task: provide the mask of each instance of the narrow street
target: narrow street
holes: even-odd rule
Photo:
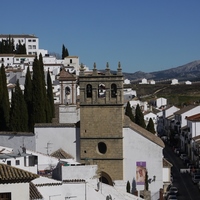
[[[180,173],[180,169],[184,169],[188,168],[186,166],[177,154],[175,154],[172,147],[167,144],[166,145],[166,146],[163,153],[164,153],[164,157],[173,165],[172,169],[173,179],[173,185],[177,187],[179,191],[179,194],[178,199],[181,200],[200,200],[200,190],[197,185],[193,184],[191,175],[189,174],[191,173]]]

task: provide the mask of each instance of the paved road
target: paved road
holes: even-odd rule
[[[200,191],[197,186],[198,185],[193,184],[191,177],[192,176],[188,173],[180,173],[180,169],[185,169],[186,167],[183,162],[173,151],[172,147],[166,144],[166,146],[163,153],[164,153],[165,158],[173,165],[172,169],[172,173],[174,178],[173,185],[177,187],[180,193],[180,194],[178,197],[179,200],[200,200]]]

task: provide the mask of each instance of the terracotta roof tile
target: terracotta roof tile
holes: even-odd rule
[[[163,167],[172,167],[173,166],[169,161],[164,158],[163,159]]]
[[[194,105],[189,105],[185,107],[184,107],[181,109],[175,112],[174,114],[178,114],[179,115],[184,113],[198,106]]]
[[[0,163],[0,182],[3,183],[12,183],[23,182],[21,183],[29,182],[34,179],[39,177],[39,175],[35,174],[32,173],[21,169],[4,164]]]
[[[62,80],[60,81],[65,80],[70,80],[74,81],[77,79],[75,77],[63,68],[62,67],[62,71],[61,69],[59,80]]]
[[[59,149],[51,154],[51,156],[61,159],[69,159],[74,157],[72,156],[64,151],[64,150],[60,148],[61,149]]]
[[[185,118],[188,120],[191,121],[200,121],[200,113],[193,115]]]
[[[30,182],[29,187],[30,200],[31,199],[43,199],[43,197],[36,187],[32,182]]]

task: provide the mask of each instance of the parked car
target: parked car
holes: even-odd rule
[[[164,199],[167,200],[169,199],[167,198],[171,195],[175,195],[176,197],[176,193],[173,191],[167,191],[164,195]]]
[[[200,182],[198,182],[198,187],[200,191]]]
[[[184,153],[180,155],[180,158],[183,160],[189,157]]]
[[[200,174],[195,174],[192,176],[192,180],[194,184],[196,184],[200,182]]]
[[[171,188],[170,186],[169,192],[174,192],[177,196],[178,194],[178,188],[174,186],[172,186]]]
[[[169,195],[167,199],[168,200],[177,200],[177,196],[175,195]]]

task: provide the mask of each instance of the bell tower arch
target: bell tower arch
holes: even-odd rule
[[[76,99],[77,94],[76,87],[77,89],[76,77],[72,74],[65,70],[65,68],[63,68],[60,73],[59,79],[60,87],[60,95],[59,114],[59,123],[76,123],[79,121],[79,117],[77,108],[77,104]]]

